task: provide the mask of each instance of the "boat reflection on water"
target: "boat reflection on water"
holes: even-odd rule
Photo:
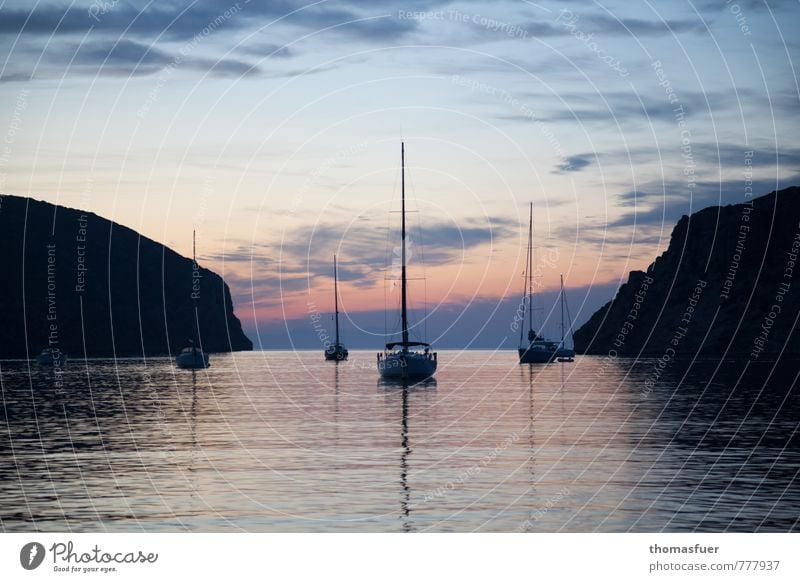
[[[378,380],[377,385],[379,389],[389,391],[394,390],[422,391],[435,390],[438,384],[436,379],[432,377],[417,381],[405,380],[398,378],[385,378],[383,377]]]
[[[403,528],[405,532],[409,532],[414,531],[410,515],[411,491],[408,482],[408,459],[411,453],[409,441],[408,412],[408,403],[409,389],[405,387],[402,391],[402,416],[401,445],[402,449],[400,461],[400,467],[401,497],[400,501],[401,513],[403,517]]]
[[[401,426],[400,441],[401,445],[400,464],[400,511],[403,522],[403,531],[409,533],[415,531],[413,520],[411,516],[411,488],[408,481],[409,465],[409,458],[413,450],[410,443],[409,414],[410,398],[416,392],[430,392],[435,390],[438,382],[433,378],[429,378],[416,382],[403,381],[399,379],[381,378],[378,382],[378,388],[384,390],[386,394],[401,397]]]
[[[339,401],[340,391],[340,375],[339,366],[340,360],[336,360],[334,364],[333,391],[333,432],[334,430],[333,439],[334,445],[338,447],[340,443],[339,427],[340,421],[340,405]]]
[[[528,365],[524,367],[520,367],[522,377],[524,374],[523,369],[527,367],[528,409],[528,469],[530,486],[527,495],[528,499],[535,500],[537,495],[536,456],[537,452],[536,447],[535,429],[536,413],[534,394],[534,369],[539,370],[540,368],[532,365]],[[523,531],[532,531],[529,524],[530,520],[526,520],[523,524]],[[535,503],[529,510],[529,515],[533,516],[536,509]]]

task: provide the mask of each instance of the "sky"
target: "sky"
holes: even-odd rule
[[[796,0],[678,0],[669,2],[387,1],[107,1],[0,2],[0,133],[0,191],[95,212],[191,256],[192,229],[197,231],[199,262],[221,274],[230,285],[236,310],[249,336],[262,348],[316,347],[331,333],[332,256],[338,254],[344,337],[356,347],[380,346],[397,325],[396,260],[399,241],[400,141],[406,142],[406,189],[409,207],[411,295],[416,334],[450,347],[514,347],[526,249],[529,204],[533,203],[538,327],[551,337],[560,334],[559,277],[563,274],[572,318],[578,325],[610,298],[632,270],[644,270],[667,246],[676,220],[707,206],[743,202],[750,186],[756,195],[800,183],[800,93],[796,67],[800,5]]]

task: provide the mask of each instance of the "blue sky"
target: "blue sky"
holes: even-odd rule
[[[419,251],[411,266],[427,278],[411,290],[419,306],[425,298],[437,336],[448,317],[473,322],[458,337],[504,337],[508,309],[521,291],[528,203],[533,200],[541,289],[551,293],[563,272],[579,319],[585,320],[634,269],[642,269],[668,245],[672,226],[680,216],[710,205],[741,202],[749,179],[757,195],[800,182],[799,96],[794,28],[800,13],[798,1],[640,2],[344,2],[51,2],[2,2],[0,24],[3,153],[0,157],[0,190],[98,212],[189,255],[192,229],[197,229],[202,260],[231,283],[238,312],[251,335],[265,336],[268,348],[284,343],[275,329],[309,335],[309,308],[330,302],[330,255],[340,254],[343,302],[354,320],[377,322],[394,301],[384,284],[396,233],[399,190],[399,141],[407,142],[409,191]]]

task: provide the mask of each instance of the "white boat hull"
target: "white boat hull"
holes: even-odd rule
[[[433,376],[437,368],[437,361],[429,355],[412,352],[398,352],[387,354],[378,361],[377,367],[382,378],[391,379],[423,379]]]

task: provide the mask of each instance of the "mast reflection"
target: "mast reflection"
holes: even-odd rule
[[[399,393],[401,397],[401,444],[400,467],[400,506],[404,532],[414,532],[415,528],[411,514],[411,488],[408,480],[409,466],[409,458],[412,452],[410,441],[409,420],[410,397],[412,393],[435,390],[437,383],[434,378],[429,378],[423,381],[411,383],[383,378],[378,381],[378,387],[389,393]]]

